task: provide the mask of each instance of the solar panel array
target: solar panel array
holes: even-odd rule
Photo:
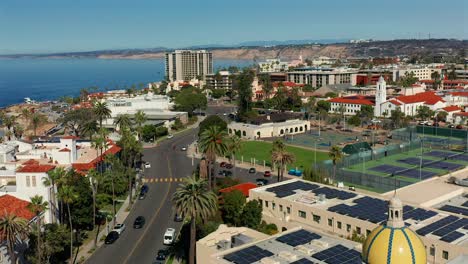
[[[464,218],[460,219],[437,230],[432,233],[433,234],[441,237],[454,231],[457,229],[464,227],[468,225],[468,220],[467,218]]]
[[[354,193],[338,190],[326,187],[322,187],[314,190],[313,191],[316,195],[323,194],[324,194],[327,199],[330,199],[337,198],[341,200],[345,200],[356,197],[357,195]]]
[[[291,263],[292,264],[316,264],[316,262],[314,262],[305,258],[301,258],[303,259],[300,259]]]
[[[466,208],[459,207],[450,205],[445,205],[441,207],[440,210],[443,210],[449,212],[455,213],[457,214],[461,214],[465,216],[468,216],[468,209]]]
[[[255,245],[229,254],[224,256],[224,259],[230,262],[238,264],[250,264],[258,261],[266,257],[269,257],[274,255],[273,253],[267,250],[265,250]]]
[[[455,216],[448,216],[444,218],[430,224],[415,231],[420,235],[423,236],[425,236],[453,222],[458,220],[459,218]]]
[[[308,243],[313,240],[322,238],[321,237],[321,236],[317,234],[304,230],[300,230],[281,236],[276,239],[276,241],[287,244],[293,247],[304,244]]]
[[[315,184],[308,183],[300,181],[290,183],[281,185],[273,187],[267,188],[266,191],[275,193],[277,198],[278,197],[282,198],[295,194],[296,189],[297,190],[310,191],[319,188],[319,186]]]
[[[456,231],[454,231],[444,236],[439,240],[441,240],[449,243],[454,241],[464,236],[464,234]]]
[[[423,209],[419,208],[416,208],[416,209],[409,211],[408,212],[404,211],[404,216],[403,214],[404,220],[409,219],[413,219],[418,221],[422,221],[434,216],[438,214],[436,212]]]
[[[356,251],[357,250],[350,249],[341,245],[336,245],[336,246],[329,248],[319,252],[312,255],[313,258],[317,259],[326,263],[333,264],[350,263],[348,264],[355,263],[362,263],[361,256],[360,252]]]

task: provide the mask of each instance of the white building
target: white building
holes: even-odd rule
[[[305,120],[293,119],[295,120],[288,120],[281,122],[274,122],[270,120],[264,123],[256,124],[251,124],[235,122],[231,122],[228,126],[228,133],[232,135],[237,135],[243,139],[253,140],[266,137],[276,137],[292,135],[304,133],[310,128],[309,122]]]
[[[439,112],[446,112],[447,114],[447,116],[445,122],[450,122],[451,124],[454,120],[454,114],[460,113],[462,110],[461,108],[455,105],[451,105],[438,110],[436,114]]]
[[[343,84],[351,84],[352,80],[352,75],[358,72],[356,70],[348,69],[336,69],[314,68],[304,68],[302,69],[297,69],[293,71],[287,73],[287,79],[289,82],[293,82],[297,84],[305,84],[310,85],[317,88],[328,85]]]
[[[400,78],[404,77],[406,73],[407,74],[413,73],[415,77],[419,79],[420,80],[428,80],[432,79],[430,75],[434,72],[438,72],[441,76],[442,72],[442,69],[440,68],[424,66],[419,66],[416,65],[412,66],[402,67],[398,69],[393,71],[393,80],[396,81],[400,80]]]
[[[268,59],[264,62],[261,62],[258,64],[260,73],[267,73],[280,72],[287,71],[288,69],[288,62],[283,62],[279,59]]]
[[[455,105],[461,107],[468,106],[468,90],[464,90],[460,91],[454,91],[446,93],[443,98],[447,103],[447,105]]]
[[[329,113],[339,113],[343,112],[344,115],[355,115],[359,110],[360,112],[363,105],[374,106],[373,96],[363,96],[357,95],[355,96],[339,97],[328,100],[331,104]]]
[[[393,110],[400,109],[405,115],[410,116],[415,116],[419,107],[426,106],[433,111],[443,108],[447,105],[445,101],[441,97],[437,95],[432,91],[428,92],[418,93],[417,94],[408,96],[399,96],[389,100],[381,104],[381,116],[385,115],[388,118]]]
[[[170,82],[177,81],[187,81],[195,79],[200,76],[203,80],[206,74],[210,74],[213,73],[213,62],[212,53],[205,50],[176,50],[171,53],[166,53],[165,58],[165,71],[166,77]]]
[[[228,71],[219,71],[219,75],[217,74],[208,74],[207,73],[205,82],[208,89],[232,89],[233,79],[233,75]]]
[[[381,108],[382,103],[386,102],[387,98],[386,91],[386,83],[383,77],[381,76],[377,84],[375,99],[374,114],[374,116],[378,117],[382,116],[382,106]]]

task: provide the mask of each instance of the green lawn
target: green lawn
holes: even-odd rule
[[[255,141],[242,141],[241,151],[235,155],[238,161],[243,157],[244,162],[250,162],[251,158],[255,158],[257,164],[263,165],[263,161],[266,161],[267,166],[271,166],[271,154],[272,144],[271,142]],[[286,146],[287,151],[292,153],[295,155],[296,161],[291,165],[287,168],[293,168],[297,167],[310,168],[314,163],[314,153],[315,151],[298,147],[290,146]],[[317,163],[324,160],[328,159],[328,153],[324,152],[316,152],[316,159]]]

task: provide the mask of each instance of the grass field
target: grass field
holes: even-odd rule
[[[244,162],[250,162],[251,158],[255,158],[257,164],[263,165],[264,159],[266,163],[269,167],[271,164],[271,155],[272,143],[268,142],[258,141],[242,141],[242,147],[240,152],[236,154],[237,160],[241,160],[242,155]],[[287,151],[293,153],[295,156],[296,160],[293,165],[288,166],[288,169],[293,168],[309,168],[313,165],[314,161],[314,153],[315,151],[303,148],[291,146],[286,146]],[[328,153],[324,152],[316,152],[316,159],[317,163],[324,160],[328,159]]]

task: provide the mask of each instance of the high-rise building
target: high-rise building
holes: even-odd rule
[[[165,58],[165,72],[166,76],[169,81],[188,81],[200,77],[204,79],[206,74],[213,74],[213,64],[212,53],[205,50],[176,50],[170,53],[166,53]]]

